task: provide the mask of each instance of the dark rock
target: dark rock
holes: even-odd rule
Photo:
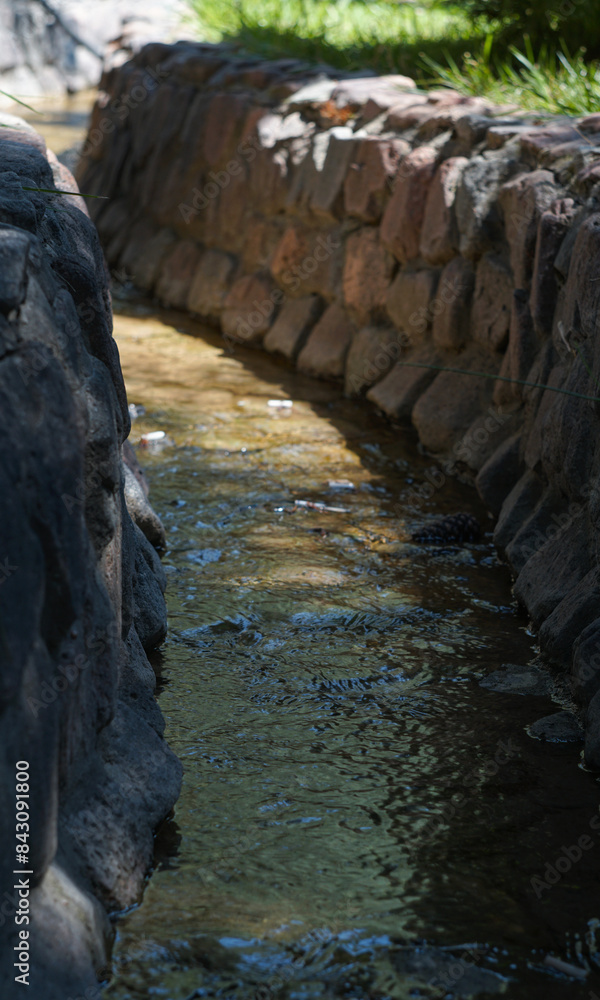
[[[512,664],[504,664],[501,669],[492,672],[480,681],[480,686],[495,692],[532,696],[548,696],[552,688],[552,681],[547,671],[535,666],[527,666]]]
[[[481,538],[481,527],[476,518],[472,515],[464,513],[458,513],[437,519],[414,532],[411,536],[412,540],[419,543],[434,545],[456,544],[461,545],[467,542],[478,542]]]
[[[479,471],[476,480],[476,486],[481,498],[490,511],[497,517],[500,513],[504,501],[517,482],[522,472],[522,464],[520,455],[522,438],[521,433],[516,433],[504,441],[493,453]]]
[[[578,719],[571,712],[561,711],[544,717],[527,727],[527,732],[532,738],[547,742],[557,743],[583,742],[583,729]]]

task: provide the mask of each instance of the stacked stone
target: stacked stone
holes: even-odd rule
[[[395,422],[412,422],[425,448],[443,458],[441,481],[461,467],[474,473],[481,496],[498,519],[496,541],[517,573],[516,594],[528,608],[548,656],[574,670],[574,693],[600,718],[599,672],[588,664],[597,640],[600,666],[600,621],[597,617],[597,403],[544,390],[543,384],[595,398],[600,357],[596,344],[596,300],[600,293],[600,214],[596,214],[600,177],[600,115],[546,122],[446,90],[423,94],[404,76],[335,75],[291,60],[267,63],[234,58],[227,47],[180,43],[148,45],[134,60],[105,74],[78,176],[85,190],[110,198],[93,206],[109,262],[161,301],[221,325],[225,337],[282,354],[306,374],[343,381],[347,395],[364,395]],[[588,758],[600,765],[600,740],[588,738]]]
[[[3,515],[0,542],[0,710],[2,714],[0,776],[4,797],[0,828],[3,947],[0,951],[0,995],[10,1000],[30,985],[33,996],[54,1000],[94,993],[106,970],[111,928],[108,913],[136,903],[153,858],[154,830],[171,810],[179,791],[182,766],[163,740],[164,722],[154,696],[156,679],[147,655],[166,634],[165,575],[153,544],[164,540],[161,524],[145,499],[142,476],[129,449],[127,470],[123,466],[122,446],[131,426],[112,324],[108,276],[96,232],[75,193],[77,188],[69,172],[45,149],[44,141],[23,123],[8,118],[0,139],[0,405],[3,423],[0,476]],[[27,762],[29,825],[25,838],[29,896],[14,874],[16,834],[15,802],[17,762]],[[20,930],[29,932],[30,968],[26,979],[15,981]],[[128,487],[134,519],[129,515],[125,492],[127,478],[137,483]]]

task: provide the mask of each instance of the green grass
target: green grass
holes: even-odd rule
[[[241,50],[268,58],[293,57],[312,63],[321,62],[345,71],[367,68],[380,73],[406,73],[424,87],[445,86],[501,104],[544,113],[582,114],[600,110],[600,70],[597,63],[584,60],[585,49],[570,55],[563,43],[545,42],[536,53],[527,37],[520,49],[492,33],[492,23],[484,17],[472,18],[464,7],[445,0],[424,0],[410,4],[391,0],[233,0],[187,0],[200,37],[212,41],[226,40]]]

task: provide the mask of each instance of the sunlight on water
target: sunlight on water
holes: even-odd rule
[[[383,423],[365,406],[342,399],[337,387],[303,379],[257,351],[226,352],[218,335],[180,316],[132,306],[115,320],[130,402],[146,408],[131,430],[134,443],[149,431],[166,431],[162,450],[139,449],[166,532],[170,634],[156,661],[162,675],[161,707],[167,719],[167,739],[185,763],[183,794],[157,840],[156,868],[141,906],[120,919],[109,997],[117,999],[204,997],[316,999],[322,997],[403,998],[502,992],[510,998],[588,997],[589,989],[537,969],[550,949],[568,959],[570,946],[597,911],[599,855],[591,851],[570,876],[537,900],[529,884],[566,842],[574,842],[597,810],[596,782],[578,766],[579,746],[547,746],[528,738],[523,727],[557,708],[548,699],[495,694],[480,687],[477,679],[506,662],[528,663],[533,643],[512,602],[508,572],[498,563],[490,543],[444,552],[412,544],[409,533],[431,514],[467,510],[492,529],[472,489],[451,480],[418,510],[402,499],[433,463],[419,455],[410,432]],[[296,500],[323,504],[335,511],[293,505]],[[273,399],[292,399],[293,407],[268,406]],[[354,489],[337,489],[330,482],[350,480]]]

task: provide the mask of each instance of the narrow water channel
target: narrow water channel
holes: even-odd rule
[[[336,387],[304,379],[261,353],[240,349],[228,355],[220,336],[181,316],[142,306],[121,306],[114,322],[131,403],[146,408],[131,432],[134,443],[147,431],[165,430],[166,446],[138,451],[152,485],[152,500],[168,528],[169,637],[156,659],[167,738],[184,763],[183,795],[157,837],[155,869],[140,905],[119,917],[108,999],[129,1000],[225,997],[237,1000],[386,1000],[499,994],[512,1000],[599,1000],[595,930],[600,924],[600,836],[589,824],[598,817],[598,780],[582,767],[580,745],[543,743],[528,736],[527,726],[561,706],[544,697],[498,694],[480,687],[480,679],[505,663],[527,664],[536,645],[511,597],[509,576],[489,542],[450,551],[411,544],[410,531],[433,514],[467,510],[492,527],[473,490],[451,479],[427,501],[411,507],[411,488],[433,463],[419,454],[409,431],[393,429],[360,403],[345,401]],[[88,98],[80,98],[34,122],[57,153],[83,138]],[[533,884],[584,835],[593,844],[550,885]],[[548,954],[592,969],[581,983],[543,964]],[[337,512],[296,506],[297,499],[344,509]],[[328,484],[346,478],[355,489],[339,491]],[[268,405],[274,399],[293,401],[292,408]]]
[[[338,388],[304,379],[258,352],[239,349],[228,355],[219,336],[182,317],[138,306],[116,317],[116,330],[130,401],[146,409],[131,437],[163,429],[168,443],[159,451],[139,450],[151,482],[152,499],[167,528],[170,633],[159,657],[167,738],[185,765],[184,788],[174,816],[159,833],[156,868],[141,905],[119,920],[110,998],[271,997],[310,1000],[323,997],[399,998],[470,994],[475,988],[516,998],[589,997],[590,986],[557,977],[541,963],[548,952],[575,962],[578,949],[594,952],[600,849],[589,850],[555,886],[534,894],[530,882],[584,833],[598,811],[597,780],[580,766],[580,745],[543,743],[528,736],[526,726],[558,707],[548,699],[494,693],[479,686],[479,679],[504,663],[527,664],[534,642],[511,599],[509,577],[489,543],[442,551],[412,544],[409,531],[435,512],[470,511],[492,528],[472,489],[450,480],[427,504],[412,506],[404,499],[432,462],[420,456],[409,432],[392,429],[361,404],[342,399]],[[324,503],[338,512],[293,506],[296,500]],[[337,490],[329,482],[349,479],[355,489]],[[293,401],[292,408],[271,405],[276,399]]]

